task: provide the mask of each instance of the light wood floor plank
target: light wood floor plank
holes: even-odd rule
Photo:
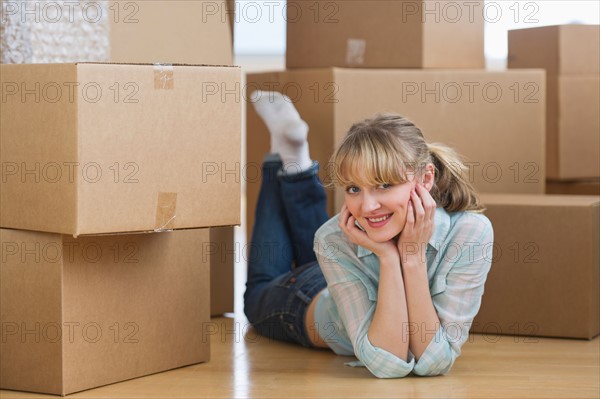
[[[390,380],[375,379],[365,368],[349,368],[343,364],[353,358],[339,357],[326,350],[310,350],[294,345],[276,342],[257,335],[249,328],[245,319],[215,318],[207,331],[217,330],[211,337],[212,357],[210,362],[187,367],[82,392],[69,396],[73,398],[266,398],[294,397],[301,398],[388,398],[403,397],[426,398],[479,398],[486,397],[521,398],[598,398],[600,394],[600,337],[590,341],[562,339],[530,338],[473,334],[449,375],[434,377],[410,376],[404,379]],[[1,398],[41,398],[49,396],[1,390]]]

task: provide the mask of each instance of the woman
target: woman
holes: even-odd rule
[[[439,375],[449,371],[468,337],[469,327],[479,308],[485,280],[490,267],[493,232],[489,220],[480,213],[483,209],[473,188],[461,175],[465,168],[456,154],[448,147],[426,143],[420,130],[408,120],[398,115],[380,115],[353,125],[332,158],[333,182],[344,189],[344,203],[338,215],[328,220],[325,208],[325,193],[317,175],[320,165],[310,160],[307,139],[308,129],[287,97],[277,93],[257,92],[255,107],[271,133],[271,153],[264,160],[262,185],[257,206],[249,259],[245,309],[248,319],[260,334],[280,340],[299,343],[307,347],[329,348],[339,355],[355,356],[360,360],[349,365],[364,365],[376,376],[382,378],[404,377],[412,372],[418,375]]]

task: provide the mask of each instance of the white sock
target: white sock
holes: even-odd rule
[[[278,153],[282,159],[284,170],[288,173],[300,172],[309,168],[312,164],[309,153],[309,148],[307,139],[308,131],[308,125],[302,119],[289,98],[278,92],[256,91],[252,94],[252,98],[258,99],[254,102],[254,107],[269,129],[271,140],[271,153]]]

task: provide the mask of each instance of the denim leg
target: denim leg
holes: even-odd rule
[[[277,173],[282,168],[282,162],[278,156],[271,154],[266,157],[263,164],[261,188],[256,208],[254,225],[250,243],[248,262],[248,274],[244,298],[246,315],[251,322],[259,311],[258,306],[263,288],[276,278],[290,271],[293,259],[293,253],[291,239],[288,232],[289,228],[281,197],[281,189]]]
[[[324,188],[318,176],[319,164],[315,161],[310,169],[297,174],[285,174],[283,170],[278,173],[281,185],[281,196],[289,228],[289,234],[291,238],[294,251],[294,257],[297,267],[317,260],[313,248],[315,231],[329,219],[326,209],[326,196]]]
[[[249,321],[261,335],[278,340],[298,343],[308,347],[312,347],[305,324],[306,311],[315,295],[326,287],[326,282],[314,255],[313,247],[314,233],[327,220],[325,192],[318,178],[318,164],[316,163],[308,170],[296,175],[286,175],[282,170],[281,160],[268,156],[263,165],[263,178],[256,210],[256,217],[251,239],[248,263],[248,279],[244,296],[245,305],[244,310]],[[297,268],[291,270],[292,260],[296,261]]]
[[[275,279],[267,284],[256,297],[258,301],[254,306],[256,310],[253,315],[254,319],[250,321],[260,335],[278,340],[301,344],[306,347],[312,347],[309,334],[314,334],[314,331],[309,332],[306,327],[305,319],[307,310],[314,297],[326,287],[327,283],[317,262],[312,262],[296,268]]]

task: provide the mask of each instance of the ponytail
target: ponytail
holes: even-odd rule
[[[467,168],[459,155],[451,148],[439,143],[430,143],[427,146],[431,154],[436,173],[435,182],[431,190],[431,195],[439,206],[450,212],[467,211],[482,212],[486,209],[481,202],[476,191],[468,179]]]

